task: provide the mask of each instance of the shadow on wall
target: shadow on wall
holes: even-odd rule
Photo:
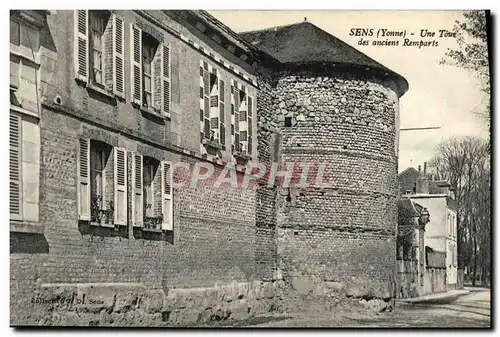
[[[42,234],[26,233],[10,232],[10,253],[13,254],[17,253],[32,254],[42,254],[49,253],[49,245],[44,235]]]

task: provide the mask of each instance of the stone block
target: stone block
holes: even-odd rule
[[[371,290],[369,286],[364,282],[351,282],[347,287],[347,296],[349,297],[360,298],[370,296],[371,292]]]
[[[89,311],[92,312],[97,313],[104,309],[109,311],[113,306],[115,300],[116,290],[113,286],[101,285],[98,284],[94,285],[90,285],[86,284],[77,286],[76,307],[77,311],[81,311],[85,312]]]
[[[242,299],[247,297],[248,295],[248,290],[249,288],[248,283],[238,283],[238,299]]]
[[[114,312],[121,313],[131,310],[133,310],[138,306],[139,300],[143,298],[144,292],[144,288],[126,288],[124,289],[119,289],[116,294],[115,306],[114,307]]]
[[[314,285],[310,277],[306,276],[292,276],[291,278],[291,282],[290,282],[292,289],[299,293],[300,294],[305,294],[303,295],[310,293],[314,286]]]
[[[330,289],[336,292],[342,292],[345,288],[345,283],[343,282],[333,282],[327,281],[326,283],[325,281],[325,286]]]
[[[154,290],[146,291],[145,295],[143,299],[143,304],[144,302],[146,312],[151,313],[151,314],[161,312],[164,306],[164,291],[160,289],[161,290]]]
[[[242,299],[242,300],[233,301],[229,307],[230,312],[231,310],[231,315],[230,317],[235,320],[242,320],[246,319],[249,315],[248,307],[248,303],[246,299]]]

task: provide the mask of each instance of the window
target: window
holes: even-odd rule
[[[18,46],[20,45],[20,26],[19,22],[15,21],[14,22],[11,18],[10,23],[10,43],[15,45]]]
[[[105,147],[104,145],[97,144],[91,147],[91,156],[90,160],[91,166],[91,197],[97,209],[104,209],[104,186],[105,182],[104,171],[109,155],[109,151]]]
[[[205,61],[201,60],[200,63],[200,130],[201,140],[206,139],[220,144],[225,145],[225,87],[225,82],[220,78],[220,74],[218,70],[210,65]]]
[[[152,71],[154,55],[158,46],[155,40],[147,34],[143,33],[143,44],[142,51],[143,53],[142,58],[143,80],[143,86],[144,90],[143,95],[143,104],[148,107],[153,107],[152,96],[153,85],[152,81],[152,77],[153,73]],[[159,105],[155,108],[159,109]]]
[[[124,23],[122,18],[105,10],[76,10],[74,15],[75,53],[74,59],[75,63],[75,75],[78,80],[85,83],[89,82],[94,85],[105,88],[108,92],[124,98]]]
[[[159,41],[149,34],[143,31],[137,25],[132,25],[132,43],[133,53],[131,59],[132,97],[134,103],[148,111],[156,113],[165,117],[170,117],[170,100],[171,95],[170,90],[170,47]]]
[[[109,37],[104,35],[105,33],[106,26],[109,20],[109,15],[103,14],[102,11],[89,11],[90,29],[90,41],[91,49],[90,60],[92,67],[91,78],[94,84],[103,85],[104,83],[103,69],[104,65],[104,39]]]
[[[162,217],[161,190],[161,174],[160,163],[158,160],[148,157],[144,157],[143,172],[144,189],[143,193],[144,197],[144,217],[143,221],[145,227],[152,228],[160,228],[163,221]]]
[[[121,148],[115,148],[103,142],[86,139],[79,139],[78,164],[78,212],[80,220],[89,221],[93,224],[106,225],[125,225],[127,221],[127,161],[126,151]]]
[[[22,132],[21,128],[22,124],[20,116],[16,114],[10,113],[9,136],[9,167],[10,187],[9,191],[10,205],[10,220],[22,220],[22,166],[21,162],[22,158],[21,156],[22,142],[21,138]]]
[[[91,221],[97,223],[113,224],[114,219],[113,208],[114,201],[112,197],[113,195],[113,191],[107,188],[113,186],[113,165],[111,158],[112,147],[102,142],[92,141],[90,144],[90,172],[91,178],[90,182],[91,196]]]
[[[226,142],[226,121],[225,94],[225,82],[220,78],[220,74],[218,70],[210,65],[206,61],[200,60],[200,130],[201,140],[207,139],[225,146]]]
[[[253,117],[255,105],[254,97],[248,95],[246,87],[233,80],[231,82],[231,117],[232,153],[240,153],[246,155],[252,155],[253,139]]]
[[[10,86],[11,90],[23,93],[24,99],[33,94],[36,98],[36,77],[33,75],[38,71],[34,62],[38,61],[39,39],[39,18],[33,17],[34,23],[28,23],[23,19],[11,13],[10,24]],[[32,98],[27,100],[29,103],[23,102],[24,108],[31,110],[37,111],[36,101]],[[25,12],[23,14],[31,16]],[[19,96],[18,101],[22,100]]]
[[[10,22],[10,42],[12,45],[25,47],[31,52],[37,53],[39,49],[39,29],[40,31],[39,23],[31,24],[25,23],[27,22],[18,17],[11,17]],[[35,21],[39,20],[34,18]]]
[[[145,229],[166,230],[173,230],[173,195],[171,187],[171,181],[170,162],[162,161],[149,157],[144,157],[137,153],[132,156],[133,163],[132,164],[133,198],[132,202],[133,226]]]

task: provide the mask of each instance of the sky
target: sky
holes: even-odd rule
[[[416,167],[431,159],[435,154],[436,146],[442,141],[455,136],[476,136],[487,139],[488,129],[472,111],[484,105],[484,98],[480,91],[480,85],[474,75],[460,68],[439,64],[447,49],[456,47],[456,41],[452,38],[427,38],[428,41],[436,40],[439,46],[418,48],[412,47],[400,47],[358,46],[359,37],[349,35],[351,28],[385,29],[396,31],[406,30],[407,34],[414,33],[413,39],[420,40],[420,29],[435,31],[437,36],[440,30],[452,30],[455,21],[464,17],[461,11],[295,11],[208,11],[213,15],[236,32],[242,32],[301,22],[305,19],[347,43],[406,78],[409,83],[409,90],[400,100],[400,127],[405,128],[436,126],[442,129],[436,130],[402,131],[400,135],[399,172],[410,166]]]

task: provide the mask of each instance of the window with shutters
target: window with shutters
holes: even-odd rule
[[[232,136],[232,148],[235,155],[246,158],[252,155],[253,139],[253,126],[254,106],[255,106],[253,97],[248,95],[246,86],[240,85],[234,80],[233,83],[231,90],[232,94],[231,115],[232,126],[231,130]]]
[[[158,42],[151,36],[143,32],[142,43],[143,41],[142,51],[143,89],[144,87],[143,96],[143,105],[146,107],[150,107],[159,110],[160,104],[156,106],[153,105],[153,89],[155,85],[153,81],[153,71],[154,63],[153,63],[155,54],[159,48],[158,47]]]
[[[89,221],[92,225],[106,226],[127,225],[127,154],[124,149],[111,146],[98,140],[80,139],[78,149],[78,210],[79,220]]]
[[[122,18],[108,10],[75,10],[75,68],[76,78],[81,82],[88,83],[88,89],[94,89],[103,94],[113,94],[119,97],[124,97],[124,23]]]
[[[143,31],[136,25],[131,25],[132,45],[131,70],[132,99],[133,103],[139,106],[141,110],[168,118],[170,117],[171,94],[170,90],[170,47],[151,35]]]
[[[225,83],[220,77],[220,72],[206,61],[200,60],[200,135],[202,143],[216,149],[221,149],[225,148],[225,103],[224,99],[225,91]]]
[[[97,141],[90,141],[90,180],[91,214],[90,213],[91,222],[102,224],[113,224],[114,220],[114,216],[113,211],[114,209],[113,190],[109,188],[113,186],[113,160],[111,155],[113,148],[105,143]]]
[[[143,182],[144,186],[143,193],[144,198],[143,209],[143,220],[144,228],[155,229],[160,229],[163,221],[162,210],[161,179],[161,172],[160,161],[150,157],[143,157]]]
[[[10,113],[9,134],[9,167],[10,187],[9,191],[10,207],[10,220],[22,220],[22,155],[21,151],[22,147],[22,129],[21,131],[22,121],[20,115]]]
[[[105,11],[89,11],[89,20],[90,32],[89,39],[91,48],[89,58],[92,70],[90,74],[92,82],[98,85],[104,86],[104,75],[103,71],[105,62],[105,56],[109,56],[105,52],[105,43],[104,45],[105,38],[112,38],[105,35],[106,25],[107,27],[110,17],[110,13]],[[109,49],[107,52],[112,53]],[[109,34],[112,31],[108,30]]]

